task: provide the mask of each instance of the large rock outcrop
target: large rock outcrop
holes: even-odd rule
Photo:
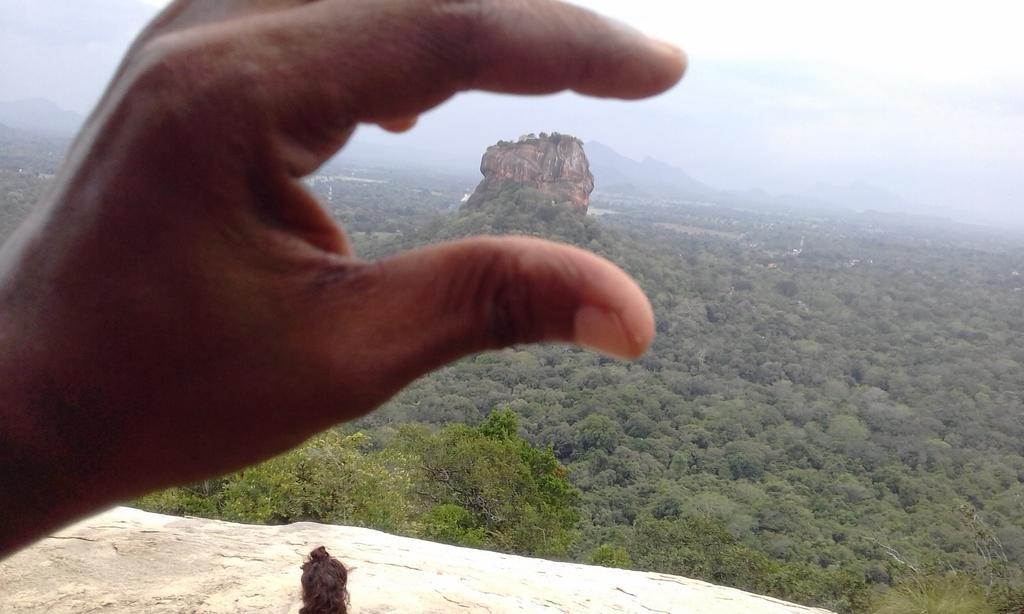
[[[589,199],[594,187],[594,179],[581,141],[575,137],[557,134],[547,135],[542,133],[539,137],[532,135],[522,137],[516,142],[500,142],[487,150],[482,159],[481,170],[484,178],[468,202],[468,206],[478,205],[497,194],[510,183],[535,189],[550,195],[555,202],[569,202],[575,210],[585,214],[589,205]]]
[[[6,613],[123,612],[171,613],[298,612],[300,565],[306,553],[321,544],[350,567],[349,586],[354,614],[483,612],[496,613],[545,612],[650,612],[689,614],[825,614],[829,613],[680,577],[538,560],[397,537],[372,530],[305,523],[277,527],[253,526],[152,514],[128,508],[117,508],[64,529],[0,563],[0,610]]]

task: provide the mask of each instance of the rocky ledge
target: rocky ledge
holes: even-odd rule
[[[69,527],[0,562],[0,608],[5,612],[146,612],[150,613],[191,612],[260,612],[293,613],[299,610],[299,567],[308,551],[321,544],[351,568],[349,586],[354,614],[393,612],[412,613],[615,612],[705,614],[822,614],[826,612],[680,577],[554,562],[443,545],[357,528],[302,523],[285,526],[251,526],[199,519],[164,516],[126,508],[116,508]]]

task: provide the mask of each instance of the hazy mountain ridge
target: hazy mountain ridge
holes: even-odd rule
[[[952,213],[937,210],[927,205],[912,202],[885,188],[862,181],[840,184],[818,182],[799,192],[776,195],[759,188],[743,190],[720,190],[693,177],[684,170],[648,156],[639,162],[620,154],[610,147],[598,142],[590,142],[586,146],[597,180],[598,189],[612,193],[630,193],[668,198],[677,198],[743,207],[816,209],[822,211],[878,212],[951,219]]]
[[[12,128],[30,133],[36,133],[42,135],[68,137],[73,136],[81,127],[84,122],[85,118],[77,113],[61,108],[54,102],[44,99],[23,99],[17,100],[0,101],[0,123]]]
[[[991,215],[979,215],[974,211],[941,209],[906,198],[889,189],[861,179],[845,183],[816,182],[794,193],[773,194],[759,188],[743,190],[722,190],[691,175],[685,170],[649,156],[637,161],[600,142],[590,141],[584,146],[595,180],[596,191],[607,193],[629,194],[775,210],[802,209],[825,211],[878,212],[1004,227],[1007,220]],[[330,169],[355,166],[441,172],[457,177],[471,178],[475,154],[456,155],[438,150],[368,142],[357,139],[327,164]],[[37,143],[42,139],[53,141],[49,145],[69,139],[79,130],[85,118],[44,99],[0,101],[0,140]],[[1019,228],[1021,222],[1009,224]]]
[[[608,192],[628,191],[661,195],[703,197],[715,194],[716,190],[695,179],[681,169],[649,157],[639,162],[620,154],[610,147],[598,142],[591,141],[586,144],[585,148],[594,173],[598,189]]]

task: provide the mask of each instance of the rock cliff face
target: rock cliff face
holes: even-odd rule
[[[305,523],[274,527],[252,526],[152,514],[128,508],[116,508],[65,529],[0,563],[0,610],[6,613],[40,612],[50,614],[69,612],[226,613],[242,612],[295,613],[300,608],[299,566],[309,550],[322,545],[348,565],[353,614],[394,612],[427,614],[459,612],[517,613],[524,612],[654,612],[680,614],[829,614],[816,610],[680,577],[546,561],[455,547],[388,535],[372,530]]]
[[[473,206],[485,201],[497,193],[510,182],[551,194],[554,201],[571,203],[572,207],[580,213],[586,213],[594,186],[594,179],[581,141],[573,136],[554,134],[550,136],[542,133],[539,138],[532,135],[521,137],[516,143],[502,142],[488,148],[481,161],[481,173],[485,176],[467,204]]]

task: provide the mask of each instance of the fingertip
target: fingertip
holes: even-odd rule
[[[574,317],[574,341],[581,346],[618,358],[634,359],[644,354],[652,343],[655,333],[655,320],[651,304],[641,288],[630,276],[612,262],[588,253],[586,258],[593,267],[590,274],[584,276],[588,286],[583,293],[581,303]]]
[[[631,280],[637,291],[634,299],[624,307],[622,317],[628,332],[631,343],[631,353],[625,357],[632,359],[638,358],[649,349],[655,336],[655,316],[650,301],[644,292]]]
[[[685,51],[680,47],[672,43],[658,39],[653,39],[655,45],[659,47],[659,52],[663,55],[665,66],[673,84],[677,83],[684,77],[689,65],[689,58]]]
[[[419,119],[417,115],[410,116],[387,120],[383,120],[377,123],[383,129],[391,133],[399,134],[407,132],[416,126]]]
[[[642,98],[659,94],[670,89],[679,83],[684,76],[688,66],[688,58],[685,52],[679,47],[669,42],[658,39],[648,38],[648,45],[650,50],[647,54],[647,73],[650,79],[638,90],[636,98]]]
[[[637,34],[628,44],[630,51],[613,56],[606,70],[585,73],[585,79],[574,86],[575,91],[587,95],[633,100],[643,99],[663,93],[678,84],[684,76],[688,66],[688,57],[681,48],[671,43]]]
[[[478,237],[438,245],[393,257],[381,263],[387,287],[379,292],[386,302],[371,309],[373,313],[415,314],[388,324],[405,332],[375,335],[391,339],[395,354],[413,373],[422,373],[466,354],[524,343],[549,342],[573,344],[624,360],[639,358],[650,346],[655,332],[653,309],[641,288],[626,272],[607,259],[580,248],[529,237]]]
[[[654,333],[653,314],[642,309],[631,309],[624,312],[616,311],[592,305],[585,305],[577,311],[574,321],[574,341],[581,346],[613,357],[625,359],[634,359],[643,355],[650,346]]]
[[[596,63],[603,64],[601,70],[583,70],[584,81],[574,88],[582,94],[631,100],[642,99],[660,94],[672,88],[684,77],[688,63],[687,55],[679,46],[668,41],[651,36],[629,24],[593,13],[597,25],[595,31],[604,30],[604,35],[591,37],[580,44]]]

